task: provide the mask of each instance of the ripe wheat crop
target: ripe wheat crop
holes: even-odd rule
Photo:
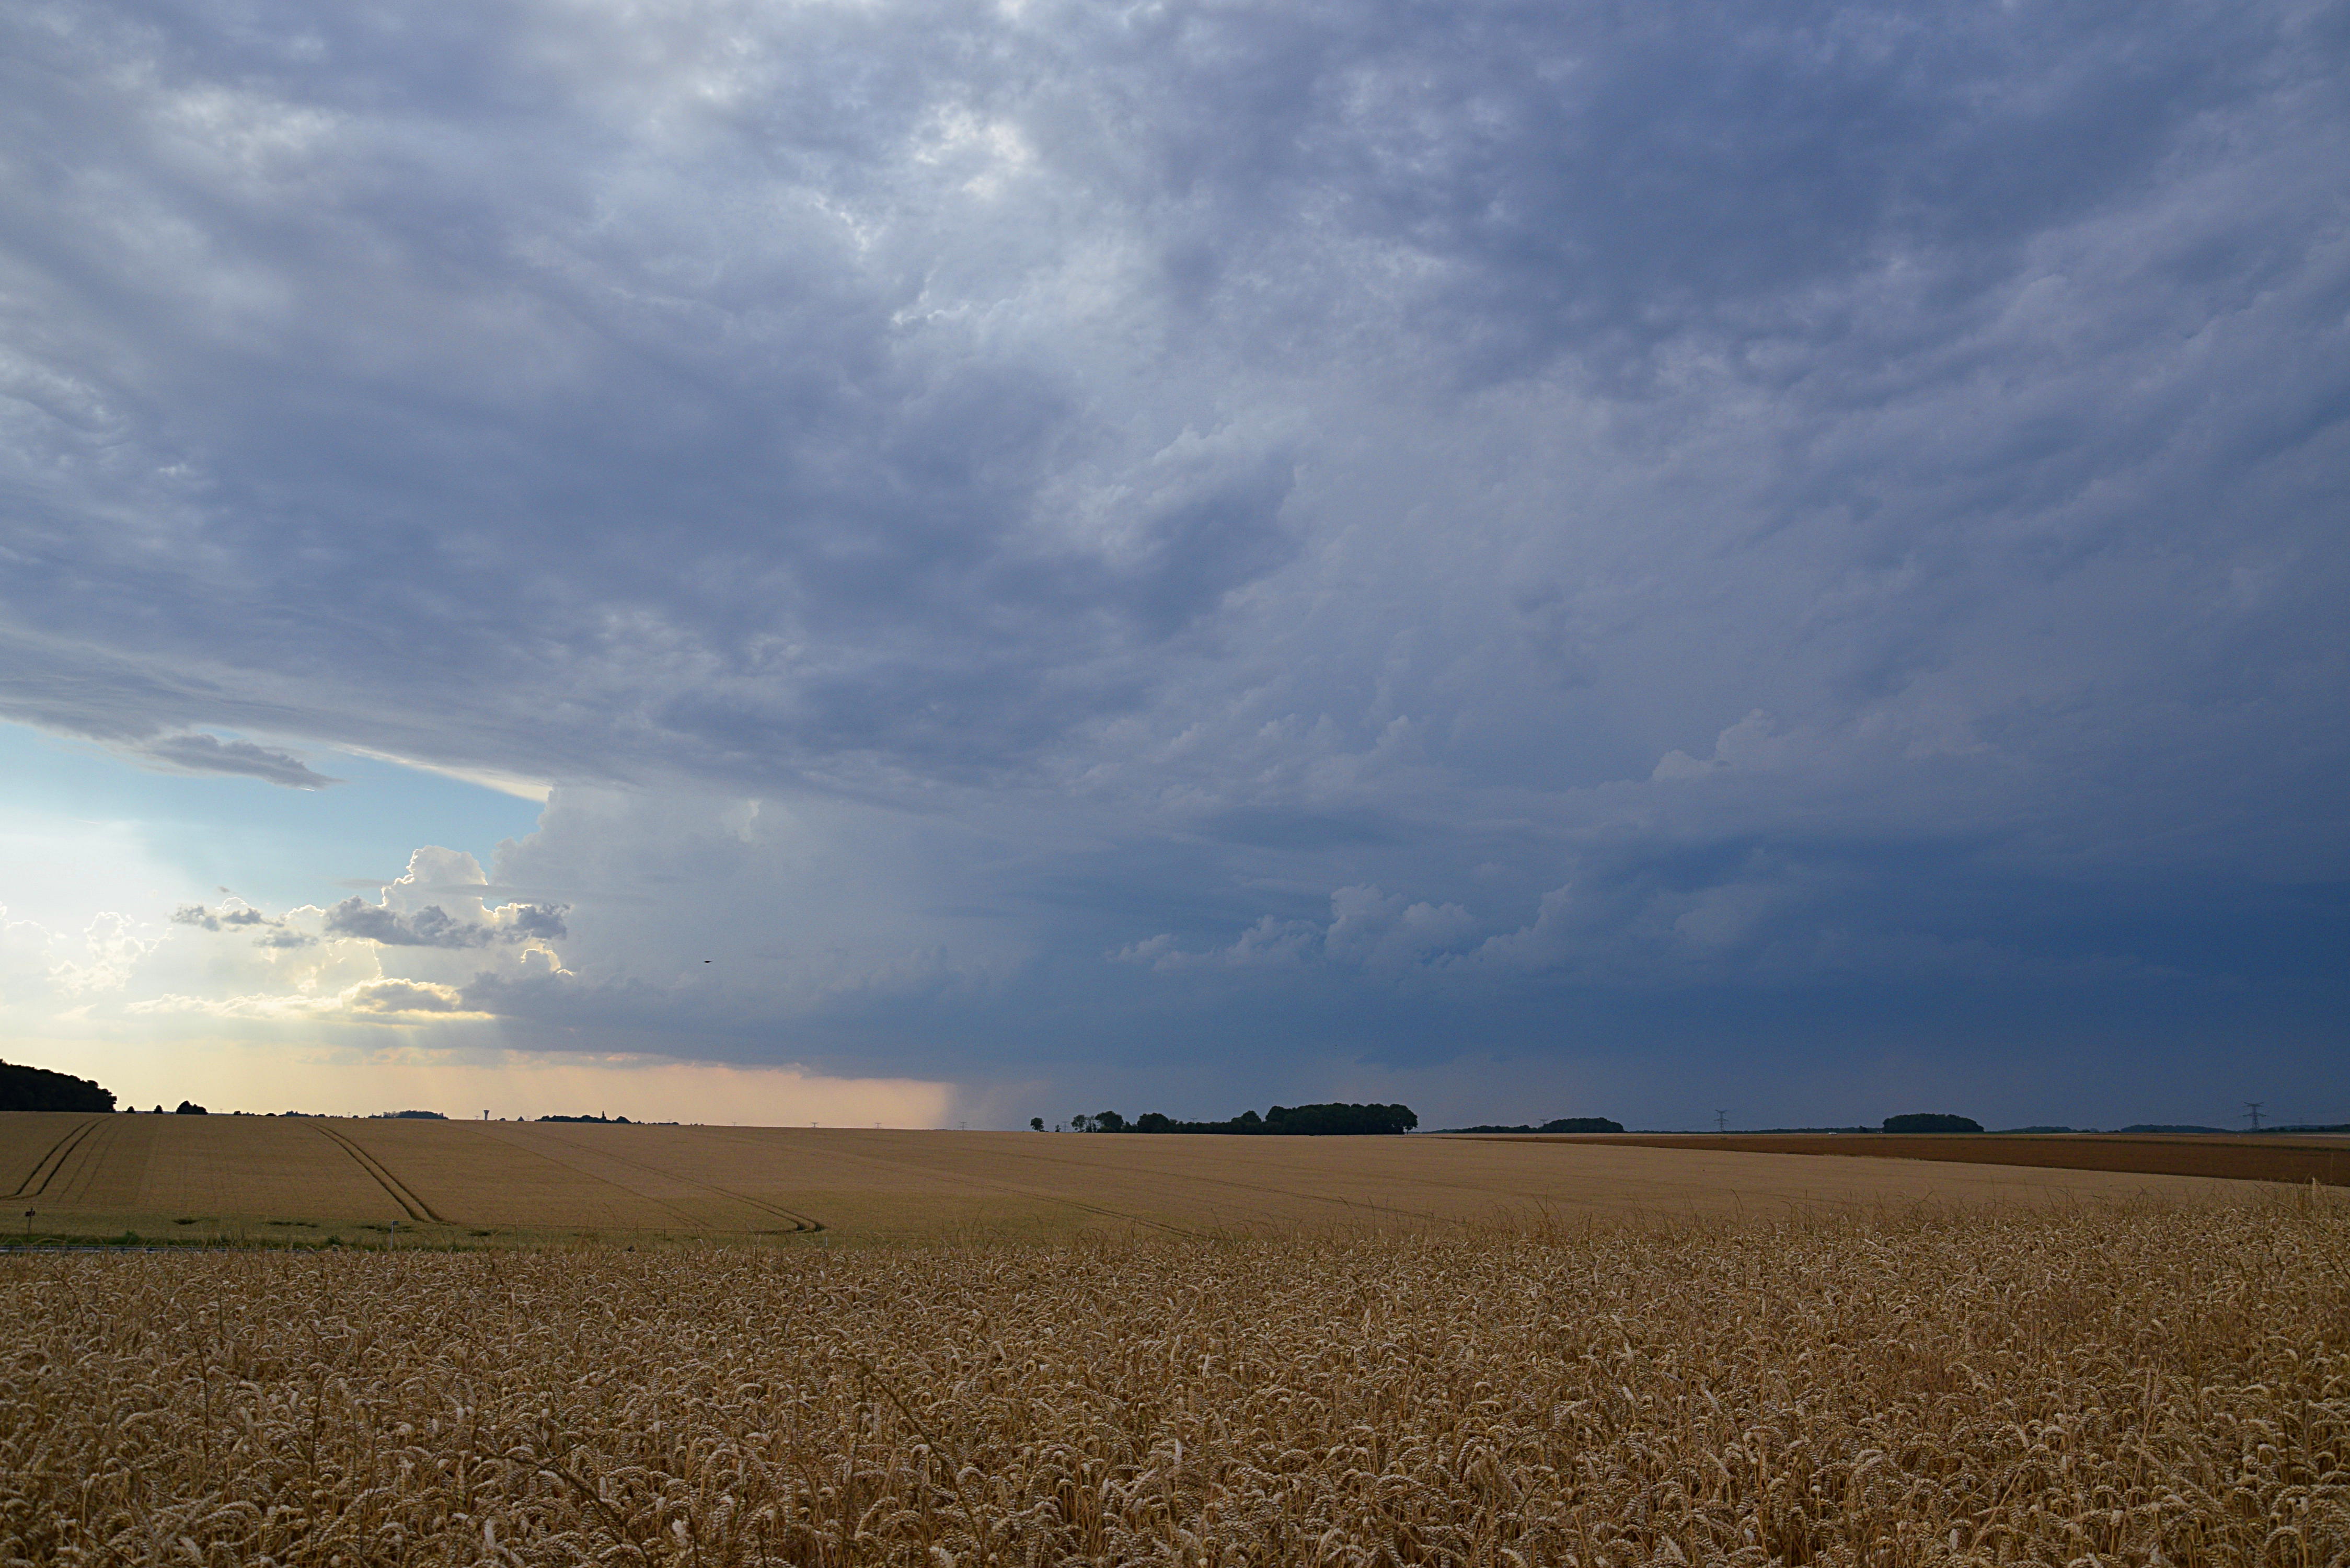
[[[1043,1241],[1087,1231],[1188,1236],[1487,1227],[1529,1212],[1560,1220],[1815,1212],[1912,1202],[2067,1202],[2147,1193],[2178,1199],[2248,1196],[2253,1185],[2184,1175],[1901,1158],[1826,1158],[1710,1147],[1659,1149],[1584,1139],[1523,1141],[1436,1137],[1092,1137],[998,1133],[0,1113],[0,1194],[54,1236],[311,1240],[388,1232],[441,1241],[663,1241],[826,1236],[828,1242],[969,1239]],[[2007,1158],[2033,1140],[1988,1139],[1978,1158]],[[2107,1144],[2073,1139],[2057,1152],[2094,1162]],[[1937,1139],[1848,1140],[1915,1152]]]
[[[2246,1206],[2098,1205],[1509,1234],[1073,1243],[1057,1247],[203,1254],[0,1259],[0,1558],[11,1563],[1404,1563],[2330,1564],[2350,1560],[2350,1213],[2325,1193]]]

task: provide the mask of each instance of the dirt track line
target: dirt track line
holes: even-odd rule
[[[343,1149],[368,1174],[375,1179],[412,1220],[448,1222],[396,1178],[378,1160],[348,1137],[314,1121],[317,1130]]]
[[[40,1190],[59,1195],[53,1200],[70,1204],[81,1201],[106,1175],[108,1163],[117,1158],[117,1145],[126,1142],[125,1134],[131,1134],[134,1144],[140,1141],[137,1135],[151,1131],[127,1116],[99,1116],[87,1136],[77,1140],[43,1179]],[[136,1155],[140,1180],[143,1182],[148,1162],[148,1154]],[[151,1137],[145,1140],[151,1153]]]
[[[94,1116],[67,1132],[42,1158],[9,1197],[15,1198],[41,1196],[74,1150],[99,1124],[99,1118]]]
[[[550,1133],[550,1137],[582,1152],[590,1153],[663,1178],[722,1195],[779,1218],[793,1220],[795,1230],[806,1232],[823,1231],[827,1227],[819,1220],[780,1205],[696,1178],[685,1176],[671,1169],[579,1144],[560,1133]]]
[[[493,1131],[492,1136],[514,1149],[556,1166],[560,1169],[611,1188],[635,1199],[667,1210],[676,1217],[682,1227],[689,1230],[707,1229],[691,1212],[677,1204],[629,1187],[605,1175],[575,1163],[505,1132]]]

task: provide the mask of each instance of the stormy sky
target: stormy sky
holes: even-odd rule
[[[536,1073],[523,1098],[666,1080],[681,1114],[1018,1123],[1107,1106],[1217,1116],[1278,1099],[1409,1098],[1430,1125],[1596,1113],[1647,1126],[1808,1125],[1950,1109],[1995,1124],[2350,1118],[2350,7],[2341,4],[1191,5],[26,4],[0,12],[0,1007],[18,1055],[114,1078],[142,1102],[195,1083],[265,1110],[272,1082],[351,1103]]]

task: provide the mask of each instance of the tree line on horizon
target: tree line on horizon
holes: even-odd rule
[[[1406,1105],[1328,1103],[1289,1107],[1272,1106],[1263,1116],[1252,1109],[1224,1121],[1181,1121],[1156,1112],[1143,1114],[1129,1123],[1118,1111],[1106,1111],[1072,1116],[1070,1129],[1083,1133],[1169,1134],[1226,1134],[1279,1136],[1351,1136],[1402,1134],[1418,1127],[1417,1115]],[[1031,1118],[1032,1129],[1043,1131],[1042,1118]]]
[[[1332,1136],[1399,1134],[1417,1129],[1419,1117],[1407,1105],[1328,1103],[1290,1107],[1274,1106],[1262,1116],[1252,1109],[1224,1121],[1181,1121],[1153,1111],[1129,1121],[1115,1110],[1072,1116],[1069,1126],[1077,1132]],[[116,1112],[117,1096],[96,1082],[57,1071],[0,1061],[0,1112]],[[1742,1133],[1913,1133],[1981,1134],[1987,1129],[1972,1118],[1959,1116],[1914,1114],[1887,1117],[1877,1127],[1737,1129]],[[2350,1124],[2283,1123],[2251,1130],[2185,1124],[2133,1124],[2115,1130],[2126,1134],[2337,1134],[2350,1131]],[[1482,1125],[1440,1130],[1464,1134],[1623,1133],[1624,1125],[1607,1117],[1566,1117],[1534,1125]],[[627,1124],[629,1116],[556,1116],[536,1117],[539,1121]],[[378,1113],[384,1119],[447,1119],[443,1113],[422,1110]],[[2004,1129],[2011,1133],[2091,1133],[2098,1129],[2038,1126]],[[183,1099],[175,1109],[181,1115],[207,1115],[206,1107]],[[1045,1124],[1037,1116],[1029,1126],[1041,1132]],[[299,1117],[313,1113],[286,1112],[270,1114]]]
[[[1607,1117],[1569,1117],[1556,1119],[1539,1125],[1481,1125],[1440,1130],[1461,1134],[1568,1134],[1622,1133],[1627,1130],[1621,1123]]]

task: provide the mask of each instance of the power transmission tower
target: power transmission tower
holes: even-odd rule
[[[2260,1129],[2263,1102],[2243,1102],[2251,1130],[2256,1131]]]
[[[1717,1109],[1716,1113],[1717,1126],[1718,1132],[1726,1133],[1726,1111]]]

